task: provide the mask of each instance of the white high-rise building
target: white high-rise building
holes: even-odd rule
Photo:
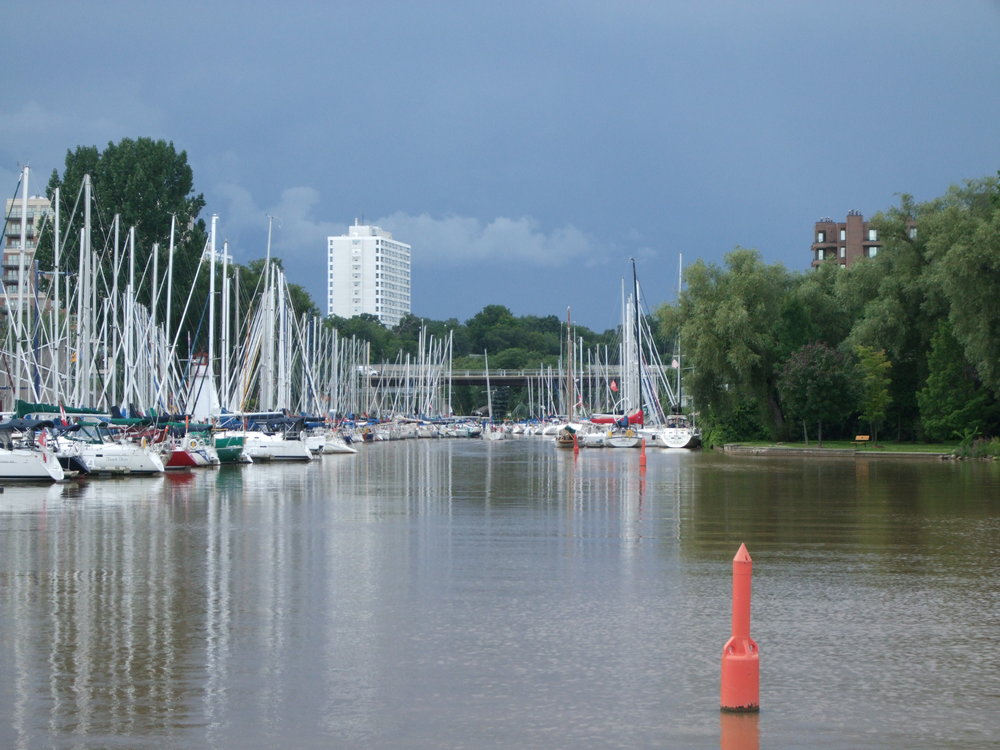
[[[18,300],[22,300],[22,306],[32,298],[34,287],[32,266],[39,239],[41,226],[47,221],[51,222],[52,209],[48,198],[36,196],[27,198],[27,216],[24,229],[24,248],[21,247],[22,217],[24,200],[22,198],[6,199],[6,213],[7,221],[3,239],[2,279],[7,295],[0,293],[0,312],[4,311],[9,303],[12,308],[17,306]],[[24,294],[19,287],[19,274],[23,274]]]
[[[360,225],[356,219],[346,235],[328,237],[328,314],[348,318],[367,313],[376,316],[384,326],[391,327],[397,325],[404,316],[410,313],[410,245],[393,240],[392,235],[376,226]]]

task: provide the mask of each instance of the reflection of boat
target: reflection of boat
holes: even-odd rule
[[[61,499],[65,488],[69,485],[65,483],[48,483],[43,486],[41,483],[22,483],[10,485],[0,488],[0,511],[4,512],[17,511],[15,512],[33,511]]]

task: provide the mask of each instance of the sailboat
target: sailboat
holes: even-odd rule
[[[18,419],[0,423],[0,479],[10,480],[59,481],[64,480],[64,471],[51,445],[47,443],[47,432],[54,424],[50,421],[37,421]]]
[[[675,355],[671,364],[676,372],[676,387],[674,392],[676,397],[672,402],[670,412],[666,416],[664,425],[657,434],[658,443],[666,448],[679,449],[692,449],[700,447],[701,443],[700,431],[682,411],[682,363],[680,341],[679,334],[676,341]],[[683,287],[683,262],[682,257],[679,262],[678,285],[678,295]]]
[[[577,401],[576,396],[576,384],[574,376],[572,331],[570,311],[568,308],[567,313],[567,340],[566,379],[564,387],[564,404],[566,408],[566,417],[567,421],[558,428],[554,440],[556,447],[563,448],[573,448],[579,446],[578,437],[583,425],[574,419]]]
[[[665,376],[665,368],[646,322],[640,312],[640,293],[635,262],[632,258],[632,294],[623,306],[623,340],[622,349],[623,413],[618,415],[615,423],[626,429],[634,424],[637,435],[660,447],[692,449],[700,446],[700,433],[681,412],[680,367],[679,351],[671,364],[677,371],[676,385]],[[669,408],[664,410],[664,400]]]

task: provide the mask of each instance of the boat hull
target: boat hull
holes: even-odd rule
[[[155,474],[163,472],[165,468],[160,455],[149,448],[129,443],[110,443],[94,444],[86,443],[79,446],[79,455],[88,468],[90,473],[121,475],[134,475]]]
[[[61,481],[66,477],[63,469],[54,453],[48,450],[33,450],[16,448],[12,450],[0,449],[0,479],[10,481]]]

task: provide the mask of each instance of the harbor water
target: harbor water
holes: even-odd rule
[[[46,486],[6,486],[0,497],[0,748],[742,748],[995,748],[1000,726],[1000,466],[990,463],[888,458],[746,457],[649,449],[645,471],[635,449],[559,450],[543,439],[492,440],[397,440],[361,446],[357,455],[328,455],[308,463],[232,466],[145,478],[91,480]],[[719,713],[720,652],[730,633],[732,557],[743,542],[754,560],[751,634],[760,647],[760,714],[736,716]]]

